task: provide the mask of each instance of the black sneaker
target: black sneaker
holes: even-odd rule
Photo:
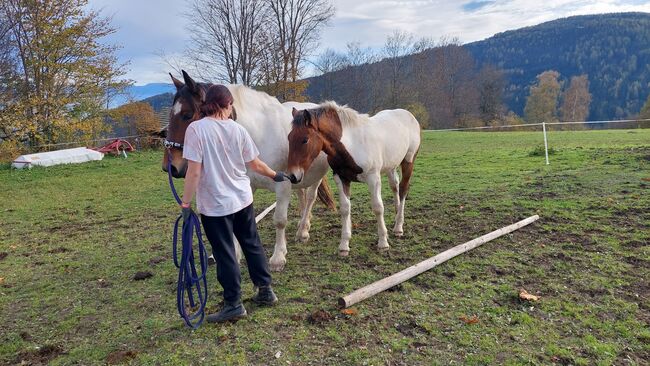
[[[262,305],[273,305],[279,301],[277,297],[270,286],[266,286],[258,288],[258,293],[251,299],[256,303]]]
[[[240,301],[233,303],[224,303],[224,306],[221,311],[215,314],[209,314],[207,317],[207,323],[217,323],[237,320],[247,315],[246,309]]]

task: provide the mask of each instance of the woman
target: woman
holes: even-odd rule
[[[184,142],[183,156],[188,162],[183,196],[181,205],[184,219],[188,218],[191,211],[190,204],[196,192],[197,204],[204,230],[211,245],[217,266],[217,277],[224,290],[224,307],[219,313],[208,315],[207,322],[221,322],[237,319],[246,315],[246,311],[241,301],[241,275],[234,248],[233,235],[237,238],[245,256],[252,282],[260,289],[253,299],[257,304],[272,305],[278,301],[271,287],[271,276],[268,268],[267,259],[257,231],[253,206],[253,196],[246,168],[281,183],[287,178],[283,172],[275,172],[258,158],[259,152],[247,131],[240,125],[229,118],[232,112],[233,97],[227,88],[221,85],[213,85],[207,91],[205,101],[201,108],[201,112],[205,117],[190,124],[187,129]]]

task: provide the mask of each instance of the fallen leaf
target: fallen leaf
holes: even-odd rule
[[[275,358],[278,359],[281,357],[282,353],[283,352],[279,351],[275,354]]]
[[[523,300],[533,301],[537,301],[539,300],[539,296],[536,296],[529,293],[524,289],[521,289],[519,294],[519,298]]]
[[[643,182],[644,181],[650,182],[650,177],[646,177],[648,178],[642,178]]]
[[[469,318],[464,315],[460,316],[459,319],[463,321],[467,324],[469,325],[473,324],[477,324],[479,321],[479,320],[478,316],[474,315],[470,317]]]
[[[0,277],[0,285],[4,284],[4,278],[2,277]]]
[[[353,316],[358,315],[358,311],[354,308],[349,308],[347,309],[340,310],[342,311],[340,312],[346,315]]]

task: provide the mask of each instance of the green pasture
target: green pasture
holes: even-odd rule
[[[301,244],[293,240],[297,223],[296,198],[290,211],[288,261],[284,272],[274,274],[275,289],[281,301],[274,307],[259,307],[248,300],[254,293],[244,265],[244,294],[248,317],[233,324],[219,325],[205,324],[195,332],[186,327],[175,310],[177,271],[171,260],[171,225],[179,212],[160,167],[162,151],[135,152],[126,159],[106,156],[104,161],[19,171],[0,166],[0,364],[100,365],[105,364],[161,365],[490,365],[494,364],[519,365],[648,365],[650,355],[650,130],[550,132],[551,164],[545,165],[541,132],[464,133],[460,132],[425,132],[406,209],[405,236],[390,239],[391,251],[382,254],[375,250],[376,226],[365,185],[353,185],[352,210],[353,234],[349,258],[337,257],[340,222],[338,214],[316,204],[309,243]],[[392,289],[360,303],[344,314],[336,306],[338,297],[466,241],[535,214],[541,217],[536,223],[479,247]],[[208,312],[218,311],[222,302],[215,269],[210,267]],[[270,257],[275,229],[270,216],[258,225]],[[391,193],[384,183],[384,200],[389,233],[394,221]],[[256,209],[258,213],[274,201],[270,192],[256,192]],[[537,302],[519,299],[521,289],[540,297]],[[139,281],[132,279],[137,272],[150,272],[153,276]]]

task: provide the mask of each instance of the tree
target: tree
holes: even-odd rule
[[[537,84],[531,87],[529,96],[524,109],[525,118],[528,123],[535,123],[550,122],[556,120],[556,114],[558,98],[560,93],[561,86],[558,80],[560,74],[556,71],[552,70],[548,70],[537,76]]]
[[[117,126],[125,130],[125,131],[129,136],[138,135],[149,135],[160,130],[160,124],[152,107],[148,103],[142,102],[136,102],[123,105],[115,109],[110,112],[110,117],[117,122]]]
[[[389,82],[387,99],[385,105],[390,108],[395,108],[401,106],[408,100],[414,99],[414,95],[410,93],[406,95],[408,90],[405,81],[408,77],[408,63],[407,56],[420,51],[420,49],[427,48],[427,39],[423,39],[416,43],[413,34],[398,30],[394,30],[386,39],[383,49],[383,54],[385,57],[385,61],[388,67],[388,78]]]
[[[639,115],[639,119],[650,119],[650,94],[641,110]]]
[[[581,122],[586,120],[589,114],[589,108],[592,96],[589,91],[589,81],[587,75],[572,76],[569,88],[564,92],[562,104],[560,108],[560,117],[562,121]]]
[[[7,30],[9,59],[14,60],[11,91],[16,97],[0,108],[1,119],[6,128],[7,120],[13,120],[10,124],[10,138],[33,145],[42,142],[50,143],[81,136],[86,137],[95,136],[104,130],[102,116],[107,90],[123,89],[129,83],[121,78],[125,72],[125,65],[119,64],[115,55],[116,47],[100,43],[100,39],[114,32],[109,18],[103,18],[96,12],[86,10],[87,0],[2,0],[0,4],[1,19],[10,20]]]
[[[496,121],[502,120],[505,108],[503,104],[503,93],[505,86],[505,82],[503,72],[490,65],[483,67],[479,73],[479,89],[480,95],[479,108],[481,119],[485,126],[493,125]]]
[[[297,95],[296,91],[301,87],[297,83],[302,71],[302,67],[307,55],[318,42],[321,28],[329,21],[334,14],[335,10],[330,0],[264,0],[269,8],[269,15],[265,32],[267,36],[265,64],[267,69],[265,73],[267,77],[266,87],[281,100],[289,100]]]
[[[478,115],[479,93],[477,86],[476,64],[471,54],[456,40],[451,40],[448,44],[444,44],[427,52],[426,62],[430,64],[430,72],[418,76],[420,93],[420,98],[428,108],[431,115],[431,119],[435,123],[430,127],[441,128],[459,127],[467,121],[476,119]]]
[[[375,108],[367,106],[373,106],[377,99],[381,89],[377,86],[380,76],[377,68],[368,66],[377,61],[377,56],[370,47],[362,47],[359,42],[349,42],[346,46],[346,57],[350,66],[340,73],[342,77],[339,84],[339,89],[347,95],[346,101],[352,108],[363,110],[371,110]]]
[[[335,83],[333,72],[341,70],[349,65],[348,60],[344,54],[339,53],[332,49],[328,48],[323,52],[313,64],[321,75],[323,75],[324,81],[324,90],[320,98],[328,100],[332,99]]]
[[[197,64],[196,72],[201,78],[222,80],[231,83],[241,83],[245,85],[256,85],[259,81],[259,74],[264,39],[262,33],[264,24],[267,18],[267,8],[262,0],[192,0],[190,7],[191,11],[185,15],[191,22],[191,35],[192,45],[188,50]]]

